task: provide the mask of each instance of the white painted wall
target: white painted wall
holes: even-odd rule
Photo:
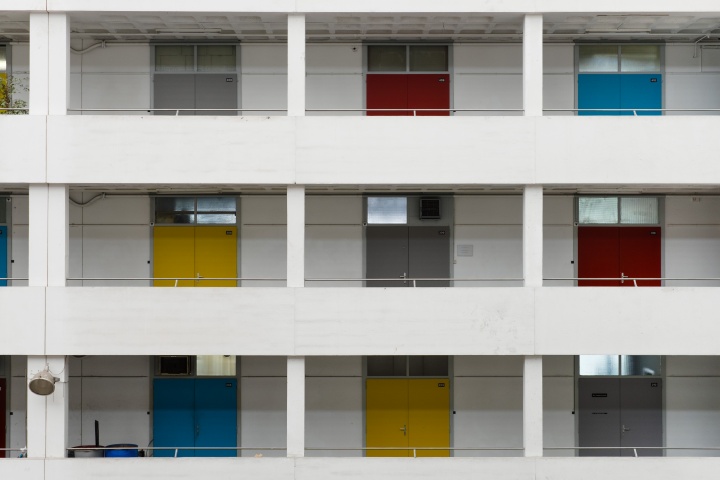
[[[287,365],[285,357],[257,357],[247,356],[240,359],[240,410],[239,414],[240,428],[240,446],[247,448],[259,448],[240,451],[242,457],[260,456],[269,457],[286,457],[285,449],[287,442]],[[269,448],[280,448],[280,450],[265,450],[261,448]]]
[[[665,85],[665,108],[672,109],[694,108],[705,109],[720,109],[720,60],[716,50],[708,48],[700,48],[696,50],[694,45],[676,45],[670,44],[665,46],[666,62]],[[669,112],[668,115],[718,115],[718,112]]]

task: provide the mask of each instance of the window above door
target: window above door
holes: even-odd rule
[[[162,73],[226,73],[237,72],[237,50],[235,45],[195,45],[180,44],[176,45],[155,45],[155,72]]]
[[[658,225],[660,221],[659,209],[659,197],[617,196],[578,196],[577,201],[577,225]]]
[[[432,72],[445,72],[449,70],[448,45],[369,45],[367,48],[368,72],[373,73]]]
[[[617,45],[595,44],[591,45],[578,45],[578,73],[657,73],[661,71],[662,65],[661,49],[660,45],[639,44]]]

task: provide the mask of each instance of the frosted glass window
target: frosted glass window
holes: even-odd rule
[[[411,356],[409,359],[409,376],[447,377],[449,371],[448,358],[447,356]]]
[[[648,198],[640,197],[625,197],[620,199],[621,203],[620,208],[620,223],[625,224],[659,224],[658,199],[653,197]]]
[[[233,197],[197,197],[197,208],[198,212],[236,212],[236,199]]]
[[[647,355],[643,356],[639,355],[621,355],[621,368],[623,376],[636,376],[649,375],[658,376],[662,374],[661,356],[657,356]]]
[[[579,219],[579,224],[618,224],[618,197],[580,197],[578,205]]]
[[[621,47],[621,72],[659,72],[661,67],[660,63],[660,47],[657,45],[625,45]]]
[[[229,45],[210,45],[206,46],[197,46],[197,53],[198,71],[203,72],[234,72],[236,69],[236,53],[235,46]]]
[[[443,72],[448,71],[448,50],[447,46],[410,46],[410,71],[425,72]]]
[[[195,50],[194,46],[178,45],[174,46],[155,46],[155,70],[159,72],[193,72],[195,68],[194,62]]]
[[[236,215],[233,213],[229,214],[219,213],[197,213],[197,224],[202,224],[206,225],[211,224],[221,225],[236,224]]]
[[[583,45],[579,47],[579,70],[581,73],[588,72],[618,72],[618,45]]]
[[[615,355],[579,355],[579,374],[589,376],[611,375],[615,376],[619,374],[619,356]]]
[[[177,212],[195,212],[195,199],[191,197],[159,197],[155,199],[156,211]]]
[[[376,45],[374,46],[368,46],[368,71],[373,72],[405,72],[407,68],[407,50],[406,46],[396,46]]]
[[[367,376],[406,376],[407,372],[407,356],[369,356],[367,359]]]
[[[368,197],[367,202],[367,224],[407,224],[407,197]]]
[[[197,376],[236,376],[236,355],[230,355],[224,356],[222,355],[198,355],[196,362],[196,370]]]

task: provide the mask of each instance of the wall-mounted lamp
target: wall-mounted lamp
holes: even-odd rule
[[[48,366],[45,369],[33,375],[29,383],[29,388],[34,394],[45,396],[52,394],[55,389],[55,384],[59,379],[53,376],[49,371]]]

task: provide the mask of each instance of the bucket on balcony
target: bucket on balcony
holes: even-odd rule
[[[104,451],[97,448],[104,448],[99,445],[79,445],[68,451],[68,458],[100,458],[104,456]]]
[[[123,458],[138,457],[138,444],[113,444],[107,446],[108,450],[105,451],[105,457],[108,458],[112,457],[117,458]]]

